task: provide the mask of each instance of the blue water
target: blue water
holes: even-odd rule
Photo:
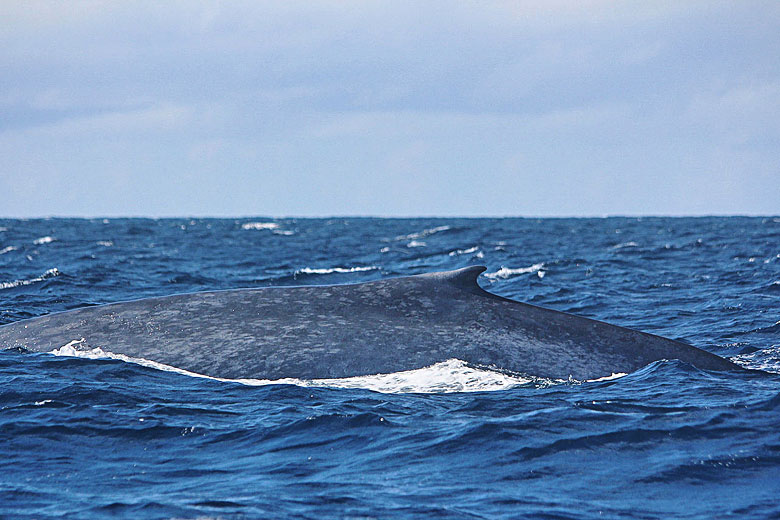
[[[251,386],[188,376],[116,360],[74,358],[9,349],[0,353],[0,518],[725,518],[780,518],[780,367],[780,218],[457,219],[108,219],[0,220],[0,324],[82,306],[189,291],[282,285],[347,283],[481,264],[489,268],[479,283],[496,294],[679,339],[771,374],[706,372],[676,361],[661,361],[611,381],[525,384],[491,392],[381,393],[372,390],[282,385]]]

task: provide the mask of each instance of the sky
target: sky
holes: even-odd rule
[[[543,216],[780,214],[780,2],[616,1],[374,1],[78,2],[8,0],[0,3],[0,216],[316,216],[349,215],[406,216]]]

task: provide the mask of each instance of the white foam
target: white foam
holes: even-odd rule
[[[465,254],[471,254],[476,252],[479,250],[478,246],[473,246],[473,247],[465,249],[455,250],[448,253],[449,256],[457,256]]]
[[[34,240],[33,244],[37,245],[41,245],[45,244],[50,243],[56,240],[57,239],[51,236],[45,236]]]
[[[228,379],[207,376],[149,360],[111,353],[98,348],[91,348],[82,337],[52,351],[53,355],[95,359],[114,359],[190,376],[229,382],[235,382],[252,386],[261,386],[277,384],[289,384],[306,387],[321,387],[363,389],[384,393],[431,393],[476,392],[502,390],[525,384],[539,382],[549,384],[554,382],[534,378],[507,374],[491,370],[469,366],[466,362],[456,359],[451,359],[423,368],[386,374],[380,374],[332,379],[317,379],[307,380],[288,378],[274,380],[262,379]]]
[[[0,250],[0,255],[5,254],[9,252],[13,251],[17,249],[17,247],[13,246],[8,246]]]
[[[522,274],[531,273],[536,273],[541,279],[544,275],[542,269],[544,267],[544,263],[537,263],[528,267],[518,268],[513,268],[501,267],[498,271],[484,274],[485,277],[492,280],[503,279]]]
[[[609,376],[606,376],[599,378],[588,380],[585,382],[599,382],[612,380],[620,378],[625,376],[629,374],[625,373],[613,373]]]
[[[423,238],[431,235],[437,233],[451,229],[452,226],[444,225],[431,228],[425,229],[419,232],[406,235],[401,235],[394,238],[398,241],[405,240],[413,240]]]
[[[424,247],[427,245],[424,241],[412,240],[406,245],[407,248]]]
[[[105,247],[110,247],[114,245],[115,244],[111,241],[97,241],[96,244]]]
[[[780,373],[780,344],[776,344],[766,348],[758,350],[749,354],[741,354],[730,359],[732,361],[746,368],[775,373]],[[780,323],[779,321],[776,325]]]
[[[295,275],[302,274],[320,274],[343,273],[360,272],[380,269],[376,266],[358,266],[356,267],[343,267],[321,268],[313,268],[305,267],[295,271]]]
[[[273,230],[279,228],[279,224],[272,222],[250,222],[242,224],[241,228],[245,230]]]
[[[280,230],[276,229],[278,230],[273,230],[272,233],[277,235],[290,236],[295,234],[295,232],[294,231],[286,230]]]
[[[620,243],[613,246],[612,245],[612,249],[620,249],[634,247],[638,247],[638,243],[633,241],[629,241],[629,242]]]
[[[26,280],[17,280],[10,282],[0,282],[0,290],[29,285],[35,283],[39,282],[58,276],[62,273],[55,267],[44,272],[41,276],[34,278]]]

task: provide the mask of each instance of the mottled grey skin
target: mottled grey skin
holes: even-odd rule
[[[84,337],[90,347],[150,360],[210,376],[229,378],[336,378],[415,369],[453,358],[480,365],[544,377],[586,380],[623,372],[629,373],[659,359],[679,359],[710,370],[740,370],[733,362],[680,342],[506,299],[486,292],[475,282],[484,266],[348,285],[291,287],[232,290],[177,295],[83,308],[0,326],[0,347],[22,347],[36,351],[49,351]]]

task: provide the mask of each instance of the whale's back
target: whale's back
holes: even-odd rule
[[[246,289],[183,294],[82,308],[0,326],[0,346],[50,351],[77,339],[105,351],[153,361],[205,375],[228,378],[337,378],[415,369],[453,358],[476,364],[543,377],[589,379],[635,370],[657,359],[680,359],[706,369],[725,370],[739,368],[729,361],[680,342],[502,298],[482,290],[475,280],[484,267],[471,267],[455,271],[381,280],[360,284]]]

